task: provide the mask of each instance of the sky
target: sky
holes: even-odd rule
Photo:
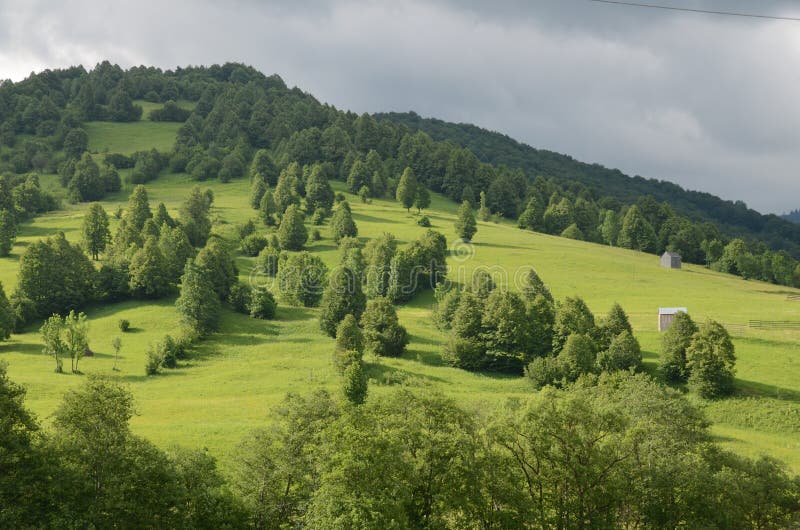
[[[275,2],[267,0],[185,1],[0,0],[0,78],[21,79],[33,71],[82,64],[88,68],[105,58],[124,67],[143,64],[165,68],[236,61],[253,66],[342,109],[364,112],[413,110],[423,116],[470,123],[501,132],[535,147],[566,153],[582,161],[600,163],[629,173],[666,180],[733,200],[742,200],[758,211],[780,213],[800,207],[800,23],[621,6],[583,0],[460,0],[397,1],[305,0]],[[783,0],[641,0],[671,6],[795,17],[800,17],[800,2]]]

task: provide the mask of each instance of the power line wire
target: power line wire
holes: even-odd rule
[[[647,8],[675,11],[730,16],[752,18],[775,20],[791,21],[800,22],[800,18],[746,13],[698,9],[660,5],[616,0],[587,0],[587,1],[606,4]]]

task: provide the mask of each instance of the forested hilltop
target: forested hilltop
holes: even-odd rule
[[[723,233],[731,237],[744,236],[760,239],[774,249],[788,249],[796,258],[800,241],[800,229],[784,221],[788,216],[764,215],[747,207],[743,201],[727,201],[709,193],[687,190],[672,182],[638,176],[630,177],[619,170],[579,161],[568,155],[535,148],[515,140],[507,135],[464,123],[452,123],[433,118],[424,118],[412,111],[404,113],[391,112],[374,114],[375,118],[406,126],[412,131],[423,131],[437,141],[451,141],[470,150],[483,162],[523,169],[528,175],[542,175],[553,178],[562,185],[582,184],[598,195],[612,197],[623,203],[635,203],[641,196],[651,196],[660,202],[667,202],[676,212],[697,222],[710,221],[718,225]]]

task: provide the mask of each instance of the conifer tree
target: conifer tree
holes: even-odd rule
[[[8,339],[15,327],[15,314],[8,299],[1,282],[0,285],[0,341]]]
[[[308,239],[308,232],[304,224],[304,217],[297,205],[291,204],[284,213],[277,234],[281,249],[296,251],[302,250]]]
[[[253,159],[250,169],[250,179],[256,181],[259,176],[261,180],[269,186],[276,186],[279,173],[277,168],[271,158],[268,151],[264,149],[259,149]]]
[[[314,212],[319,209],[326,210],[330,210],[333,205],[334,197],[334,192],[320,165],[314,165],[309,176],[306,186],[306,210],[309,212]]]
[[[349,312],[341,321],[336,328],[336,345],[333,360],[335,366],[341,374],[351,362],[360,362],[362,358],[364,350],[364,340],[362,331],[359,327],[357,318]]]
[[[714,399],[730,395],[733,391],[736,359],[734,353],[734,346],[726,329],[720,324],[714,321],[709,321],[703,325],[693,337],[686,351],[686,365],[689,372],[688,384],[690,388],[706,399]]]
[[[457,219],[455,223],[456,232],[459,238],[466,242],[470,241],[477,231],[477,226],[474,214],[469,201],[464,201],[458,210]]]
[[[162,225],[159,240],[159,247],[164,257],[165,263],[165,270],[170,283],[177,284],[185,268],[186,261],[194,256],[195,251],[184,231],[179,227],[175,227],[171,228],[165,224]]]
[[[628,210],[623,220],[618,239],[618,243],[620,247],[646,252],[651,252],[655,250],[657,242],[655,232],[652,226],[647,220],[636,205],[632,205]]]
[[[337,245],[344,237],[356,237],[358,233],[357,227],[352,217],[350,206],[347,201],[342,201],[335,210],[330,223],[332,236]]]

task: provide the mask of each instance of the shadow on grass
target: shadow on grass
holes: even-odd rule
[[[439,377],[426,374],[422,374],[403,369],[397,368],[379,363],[365,363],[365,370],[368,377],[375,380],[379,385],[386,386],[400,385],[403,386],[427,386],[429,383],[436,382],[442,383],[447,381]]]
[[[381,217],[376,217],[368,215],[358,212],[353,212],[352,217],[353,215],[354,220],[359,221],[372,222],[382,224],[399,224],[399,221],[394,220]]]
[[[157,375],[146,375],[142,373],[141,375],[128,374],[119,376],[120,380],[131,383],[142,382],[153,379],[172,377],[179,377],[186,376],[187,372],[181,368],[190,367],[186,365],[180,365],[176,368],[166,369],[167,368],[162,369]]]
[[[42,350],[43,346],[41,344],[31,343],[0,343],[0,354],[7,353],[17,353],[25,355],[36,355],[38,356],[43,355]]]
[[[743,380],[737,378],[735,382],[735,397],[765,397],[796,403],[800,403],[800,392],[793,390],[784,388],[774,385],[751,381]]]

